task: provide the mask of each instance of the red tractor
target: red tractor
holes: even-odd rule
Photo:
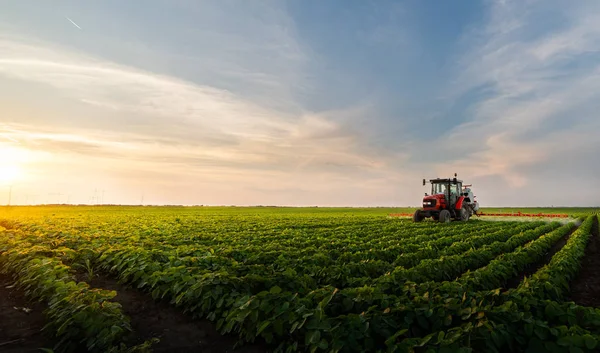
[[[423,208],[416,211],[413,216],[413,221],[418,222],[422,221],[426,218],[430,217],[437,221],[444,223],[454,220],[463,221],[468,221],[473,214],[477,214],[479,206],[470,188],[472,185],[463,185],[462,181],[457,179],[456,173],[453,178],[445,179],[431,179],[430,182],[432,186],[431,195],[425,194],[423,201]],[[423,187],[427,181],[423,178]]]

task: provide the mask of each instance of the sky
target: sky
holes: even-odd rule
[[[451,177],[454,173],[470,184],[481,206],[600,206],[600,117],[600,1],[490,1],[293,0],[211,0],[83,1],[71,0],[39,1],[4,0],[0,5],[0,204],[80,203],[131,204],[340,206],[418,206],[428,187],[422,187],[422,178]]]

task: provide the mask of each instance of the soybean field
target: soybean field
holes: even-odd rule
[[[600,352],[600,246],[597,209],[544,209],[570,213],[568,219],[491,219],[473,217],[470,221],[442,224],[432,221],[415,223],[409,218],[389,217],[399,209],[232,207],[37,206],[0,208],[0,296],[5,299],[0,307],[0,351],[95,352],[580,352]]]

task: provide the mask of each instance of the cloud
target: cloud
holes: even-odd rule
[[[64,185],[65,174],[100,185],[100,176],[121,188],[144,185],[146,189],[176,190],[177,196],[186,194],[185,188],[220,190],[225,185],[235,186],[241,195],[223,197],[223,202],[248,202],[243,193],[254,192],[267,185],[275,190],[286,189],[307,203],[309,198],[300,195],[307,189],[330,193],[351,190],[344,198],[361,204],[360,189],[366,188],[374,192],[363,201],[382,196],[370,185],[399,177],[392,166],[399,155],[386,153],[370,145],[368,135],[352,126],[371,108],[363,106],[317,112],[273,109],[233,92],[117,64],[45,42],[0,37],[0,77],[31,83],[60,94],[65,110],[57,109],[41,123],[39,117],[47,115],[43,106],[29,105],[26,113],[18,108],[1,120],[0,136],[27,151],[41,152],[50,157],[30,168],[41,176],[43,168],[52,168],[54,172],[46,172],[46,181],[54,180],[55,185]],[[191,203],[191,192],[187,197],[172,196],[179,202]],[[275,203],[286,203],[281,192],[278,197],[269,199]],[[85,114],[75,117],[69,115],[72,107]],[[26,95],[23,100],[32,102],[35,98]],[[83,181],[78,188],[83,189],[89,184]]]
[[[172,118],[187,124],[201,125],[208,132],[226,128],[230,134],[258,134],[265,129],[287,125],[282,119],[271,119],[272,112],[235,96],[229,92],[206,86],[200,86],[169,77],[157,75],[97,60],[73,53],[62,51],[58,48],[52,50],[5,41],[0,43],[0,72],[6,76],[45,84],[67,92],[73,98],[85,103],[111,109],[147,115],[156,119]]]
[[[435,166],[438,172],[447,174],[457,169],[479,180],[495,177],[501,177],[510,188],[521,189],[527,185],[529,195],[536,195],[535,183],[543,177],[537,170],[561,169],[560,159],[554,159],[558,155],[568,155],[585,163],[588,157],[577,152],[599,147],[595,136],[587,132],[599,128],[600,124],[594,111],[598,106],[600,82],[600,66],[596,49],[600,43],[600,17],[595,3],[587,2],[561,4],[550,14],[546,2],[497,1],[491,4],[488,21],[483,27],[475,28],[464,38],[470,47],[459,61],[457,85],[453,86],[455,98],[479,87],[487,87],[490,94],[473,103],[464,113],[470,118],[442,136],[437,146],[453,146],[451,151],[446,153],[447,160]],[[586,181],[591,182],[596,178],[589,174]],[[563,182],[555,179],[555,183]]]

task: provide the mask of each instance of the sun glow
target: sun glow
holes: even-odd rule
[[[22,170],[23,163],[28,163],[30,160],[29,155],[25,149],[9,146],[4,146],[0,144],[0,186],[14,183],[23,180],[25,177],[23,169]]]
[[[11,183],[19,179],[22,175],[21,169],[16,165],[0,165],[0,184],[4,184]]]

